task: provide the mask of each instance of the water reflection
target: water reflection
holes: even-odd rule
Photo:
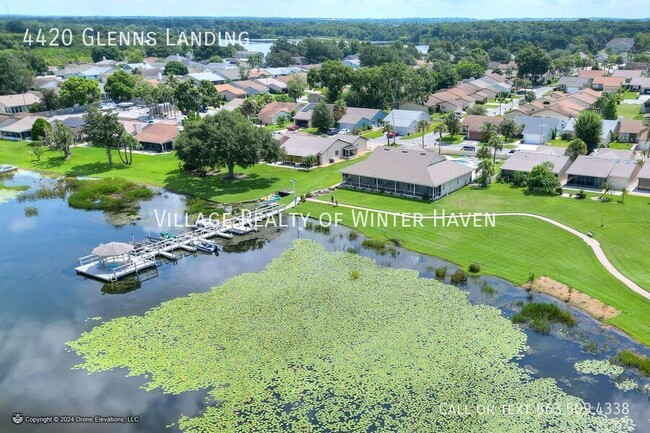
[[[164,192],[141,205],[141,219],[130,225],[118,227],[108,224],[102,213],[73,210],[62,200],[40,200],[33,203],[39,210],[39,218],[25,219],[23,205],[14,200],[0,204],[0,222],[10,230],[0,230],[0,246],[12,245],[0,253],[0,376],[0,432],[15,431],[9,417],[15,412],[33,415],[63,414],[78,415],[140,415],[141,423],[121,425],[67,425],[64,431],[50,426],[20,426],[20,432],[121,432],[128,433],[165,431],[164,426],[174,422],[183,414],[195,415],[205,407],[205,391],[166,396],[159,390],[148,392],[139,388],[146,382],[146,377],[125,377],[127,372],[121,369],[92,375],[72,368],[82,360],[65,350],[65,343],[102,322],[118,317],[141,314],[167,300],[197,292],[203,292],[240,273],[261,271],[299,237],[316,240],[332,251],[354,251],[387,266],[417,270],[424,278],[435,278],[435,268],[448,266],[445,283],[458,266],[439,259],[414,253],[395,247],[395,254],[364,247],[363,237],[351,235],[346,228],[332,228],[329,234],[302,229],[265,229],[253,235],[220,241],[224,251],[221,255],[191,254],[176,262],[164,262],[150,279],[142,278],[138,288],[115,296],[104,295],[106,288],[102,283],[74,275],[75,259],[86,254],[100,243],[110,241],[126,242],[160,232],[153,210],[185,210],[184,197]],[[626,402],[641,433],[650,423],[649,397],[638,391],[623,392],[615,387],[612,380],[604,376],[578,375],[573,366],[574,362],[589,359],[607,359],[625,347],[650,356],[650,351],[615,330],[601,327],[596,320],[572,308],[580,323],[574,330],[555,325],[550,335],[540,335],[525,329],[530,350],[518,363],[528,369],[534,377],[553,377],[566,392],[593,403]],[[471,303],[497,306],[505,317],[512,317],[520,302],[530,302],[526,292],[498,278],[481,276],[471,278],[462,288]],[[53,181],[27,172],[19,172],[7,183],[36,185]],[[531,300],[556,303],[564,308],[570,307],[545,295],[533,294]],[[633,378],[641,384],[648,384],[648,379],[627,371],[624,376]],[[494,295],[481,290],[483,280],[495,288]],[[166,225],[161,229],[174,233],[185,229]]]

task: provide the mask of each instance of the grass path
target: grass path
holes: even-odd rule
[[[621,282],[634,291],[647,299],[650,299],[650,292],[642,288],[619,272],[611,263],[606,256],[598,241],[578,231],[573,228],[553,219],[536,214],[521,212],[510,212],[506,213],[495,213],[494,216],[516,216],[534,218],[541,220],[560,228],[576,236],[590,246],[599,261],[606,270]],[[408,214],[393,212],[389,212],[357,206],[344,204],[339,204],[339,206],[358,210],[389,214],[395,216],[404,217],[408,217]],[[450,215],[445,216],[441,215],[436,216],[430,215],[424,215],[423,219],[448,219],[454,217]],[[331,203],[323,200],[310,198],[308,201],[324,204],[329,204]],[[469,216],[474,214],[465,214]]]

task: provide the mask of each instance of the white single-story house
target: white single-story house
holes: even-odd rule
[[[41,98],[35,94],[28,92],[28,93],[9,95],[4,95],[0,96],[0,113],[10,114],[14,114],[22,112],[29,112],[29,107],[34,104],[40,102]]]
[[[281,145],[286,150],[286,157],[284,162],[294,164],[303,164],[305,157],[312,156],[316,158],[316,165],[321,165],[355,157],[360,153],[367,151],[367,139],[359,136],[345,135],[336,135],[328,137],[320,137],[309,134],[298,134],[292,136]]]
[[[564,129],[562,123],[559,119],[552,118],[520,116],[516,116],[514,119],[515,123],[523,127],[522,132],[523,139],[522,142],[526,144],[536,144],[540,145],[552,139],[554,132],[558,133],[560,129]]]
[[[379,147],[365,160],[345,168],[340,171],[342,175],[342,185],[346,187],[411,197],[431,199],[437,199],[457,190],[471,183],[474,170],[466,165],[451,160],[447,160],[444,156],[423,150],[386,147]]]
[[[384,124],[390,124],[397,133],[401,136],[405,136],[416,132],[418,122],[423,121],[431,122],[431,117],[428,113],[421,111],[402,110],[396,109],[388,113],[383,120]]]

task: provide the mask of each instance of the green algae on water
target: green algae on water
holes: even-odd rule
[[[368,258],[342,252],[329,252],[313,241],[299,241],[275,260],[263,272],[238,276],[207,293],[195,294],[166,302],[142,315],[110,320],[67,344],[85,360],[79,367],[93,373],[126,366],[130,376],[143,375],[149,379],[145,389],[175,394],[207,388],[213,400],[199,416],[181,416],[177,427],[186,432],[422,431],[451,432],[593,431],[604,432],[628,432],[634,428],[631,419],[571,410],[538,413],[502,412],[502,405],[525,405],[568,408],[582,407],[582,399],[565,394],[552,379],[534,379],[513,361],[526,351],[526,335],[511,324],[495,307],[469,304],[466,293],[435,280],[419,278],[415,270],[383,268]],[[458,416],[452,408],[467,405],[470,415]],[[495,407],[493,412],[479,414],[478,407]]]

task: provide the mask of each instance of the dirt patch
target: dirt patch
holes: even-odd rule
[[[543,276],[538,278],[533,282],[532,289],[533,291],[549,295],[561,300],[585,312],[597,319],[602,320],[609,319],[615,317],[621,313],[617,309],[573,288],[547,277]]]

